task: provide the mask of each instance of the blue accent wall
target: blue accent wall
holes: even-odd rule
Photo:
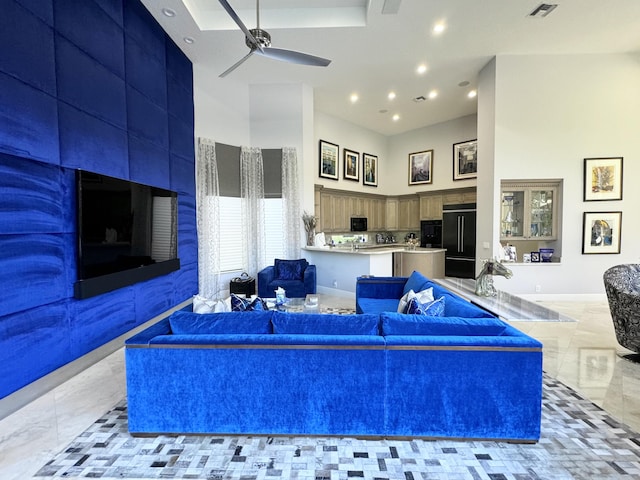
[[[197,256],[194,149],[193,76],[191,63],[138,0],[5,0],[0,22],[0,86],[0,289],[0,399],[182,302],[197,292]],[[181,266],[179,271],[85,300],[73,299],[76,265],[75,172],[78,168],[176,191],[179,199],[178,250]]]

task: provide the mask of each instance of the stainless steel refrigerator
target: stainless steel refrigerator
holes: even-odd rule
[[[475,278],[476,234],[476,203],[471,204],[443,205],[443,247],[447,250],[445,254],[445,276],[463,278]]]

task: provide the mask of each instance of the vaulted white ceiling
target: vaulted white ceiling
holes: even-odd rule
[[[249,84],[304,83],[313,86],[316,109],[386,135],[391,135],[474,113],[477,107],[476,99],[469,99],[466,93],[475,88],[479,71],[497,54],[579,54],[633,52],[640,54],[640,0],[548,0],[559,5],[544,19],[528,16],[542,3],[537,0],[260,0],[260,26],[271,34],[273,47],[295,50],[331,59],[332,63],[327,68],[294,65],[254,55],[226,78],[214,81]],[[141,0],[157,20],[194,63],[200,64],[213,74],[220,74],[249,52],[241,32],[216,0]],[[255,0],[227,0],[249,29],[256,27]],[[438,35],[431,31],[437,22],[445,25],[445,31]],[[415,73],[421,63],[428,68],[423,75]],[[348,99],[353,92],[358,94],[358,101],[352,104]],[[176,13],[172,18],[162,13],[163,8]],[[388,100],[390,90],[396,93],[395,99]],[[428,98],[431,91],[438,92],[434,99]],[[191,44],[184,42],[185,37],[193,39]],[[394,114],[400,115],[397,121],[391,120]],[[414,101],[418,97],[425,97],[424,101]]]

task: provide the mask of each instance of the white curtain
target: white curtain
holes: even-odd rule
[[[241,240],[243,244],[243,263],[247,272],[251,276],[256,276],[258,271],[265,266],[265,233],[264,202],[264,183],[262,150],[259,148],[241,147],[241,170],[242,226]]]
[[[220,299],[220,239],[218,234],[220,230],[219,209],[219,186],[215,147],[215,142],[204,138],[198,138],[198,151],[196,171],[198,254],[198,267],[199,294],[210,299]]]
[[[283,224],[284,246],[285,250],[284,254],[286,259],[295,259],[300,258],[301,236],[302,219],[300,209],[300,198],[296,149],[291,147],[284,147],[282,150],[282,189],[283,211]]]

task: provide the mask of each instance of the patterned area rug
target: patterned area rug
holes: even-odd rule
[[[542,435],[540,442],[532,445],[474,441],[384,440],[366,440],[332,437],[204,436],[184,435],[135,438],[128,435],[126,401],[121,402],[97,421],[62,452],[40,469],[36,476],[54,478],[152,479],[175,479],[240,480],[267,479],[347,480],[351,478],[416,480],[420,479],[465,480],[603,479],[640,478],[640,435],[614,420],[604,411],[561,383],[544,376]]]

